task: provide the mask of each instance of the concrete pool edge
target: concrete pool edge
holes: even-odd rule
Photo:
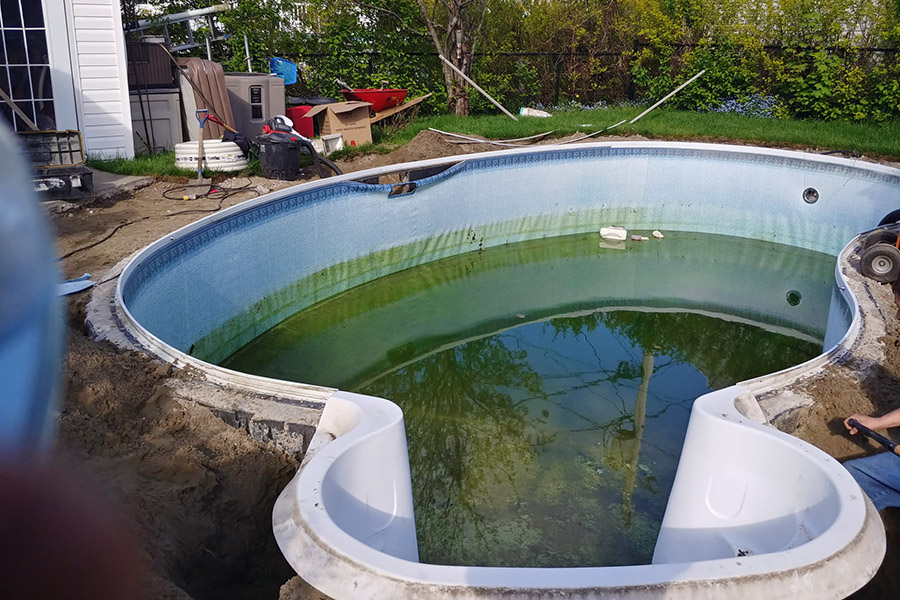
[[[129,325],[126,337],[132,338],[127,343],[149,348],[152,353],[181,367],[195,368],[217,386],[235,385],[248,391],[247,395],[260,394],[307,403],[313,422],[324,401],[334,397],[334,390],[279,382],[237,374],[204,363],[160,341],[140,325],[124,310],[113,301],[107,303],[106,309],[116,316],[114,320],[118,319],[117,329]],[[774,398],[791,402],[791,387],[799,381],[837,361],[845,360],[851,346],[855,344],[854,340],[846,339],[846,347],[819,358],[819,364],[806,366],[778,374],[778,381],[772,380],[753,381],[754,390],[761,395],[760,406],[767,420],[776,420],[787,414],[793,415],[779,425],[790,431],[790,419],[801,419],[807,400],[800,395],[794,396],[793,401],[802,400],[799,404],[783,411],[778,403],[767,401]],[[379,170],[385,172],[397,170],[398,166]],[[98,314],[89,308],[89,320]],[[259,415],[268,409],[262,401]],[[750,153],[744,148],[744,154]],[[894,170],[889,173],[894,177]]]

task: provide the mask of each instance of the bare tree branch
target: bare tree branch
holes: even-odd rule
[[[424,3],[424,0],[416,0],[422,14],[427,29],[435,48],[439,53],[443,54],[443,49],[432,19],[428,16],[427,8]]]
[[[485,23],[487,11],[486,10],[486,1],[481,0],[481,13],[478,25],[476,27],[473,31],[470,37],[472,54],[474,56],[477,44]]]
[[[387,8],[366,3],[359,2],[357,6],[365,7],[394,17],[402,29],[415,35],[418,37],[424,35],[419,31],[408,26],[400,15],[393,11]]]

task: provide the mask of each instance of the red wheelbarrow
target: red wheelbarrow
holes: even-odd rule
[[[378,113],[390,108],[400,105],[406,98],[408,89],[366,88],[358,88],[356,89],[342,89],[341,94],[349,101],[357,101],[366,102],[372,104],[371,111]]]

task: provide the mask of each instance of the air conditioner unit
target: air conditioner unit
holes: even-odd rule
[[[285,113],[285,101],[284,80],[277,76],[268,74],[246,73],[225,73],[226,86],[235,122],[234,127],[251,138],[260,133],[265,122],[277,115]]]

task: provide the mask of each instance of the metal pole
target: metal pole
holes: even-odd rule
[[[704,69],[682,84],[675,89],[642,113],[630,121],[629,124],[633,124],[667,100],[673,96],[682,89],[704,74],[706,70]]]
[[[205,41],[208,59],[210,61],[212,61],[211,53],[211,49],[209,36],[207,36]]]
[[[145,141],[149,155],[155,154],[156,149],[151,106],[151,100],[148,86],[142,80],[144,78],[138,75],[139,71],[137,65],[133,65],[133,70],[137,85],[138,96],[145,133],[147,137]],[[143,43],[138,42],[141,65],[149,64],[146,54],[147,49]],[[144,107],[143,95],[146,95],[146,114],[145,116]],[[141,89],[143,83],[143,90]]]
[[[142,29],[157,25],[161,22],[170,23],[198,18],[226,11],[230,9],[229,4],[219,4],[207,8],[197,9],[169,15],[154,19],[145,19],[138,21],[136,29]]]
[[[515,121],[519,120],[501,105],[486,92],[447,59],[442,55],[439,54],[439,58],[447,64],[454,71],[497,107],[505,114]]]
[[[557,54],[555,57],[555,75],[554,98],[554,105],[557,106],[559,105],[560,77],[561,77],[562,66],[561,57]]]
[[[248,68],[248,72],[253,73],[252,67],[249,48],[248,39],[246,34],[244,34],[244,42],[246,59]]]

